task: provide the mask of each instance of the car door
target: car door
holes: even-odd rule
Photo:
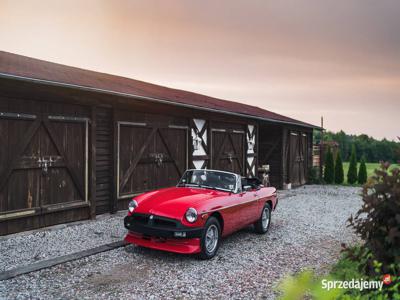
[[[250,224],[252,219],[251,217],[254,212],[255,208],[254,207],[255,203],[253,194],[251,191],[245,192],[239,191],[236,193],[232,193],[228,196],[219,204],[222,209],[221,210],[224,220],[224,236],[238,230]]]
[[[245,226],[252,223],[258,219],[258,197],[257,190],[253,189],[254,190],[247,191],[243,191],[239,194],[240,202],[240,208],[241,208],[239,212],[241,221],[242,222],[242,226]]]

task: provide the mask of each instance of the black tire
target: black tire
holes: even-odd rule
[[[198,256],[200,259],[204,260],[213,258],[216,254],[220,245],[221,237],[221,227],[219,221],[214,217],[210,217],[207,221],[204,227],[203,233],[200,241],[201,249],[201,251]],[[217,233],[217,237],[212,244],[212,248],[211,245],[211,240],[210,238],[212,230],[213,234]],[[209,233],[209,237],[207,239],[207,233]],[[210,247],[207,247],[207,243],[208,245]]]
[[[261,234],[266,234],[270,226],[271,220],[271,208],[270,204],[266,203],[261,212],[260,217],[254,224],[255,232]],[[264,211],[266,212],[267,222],[268,223],[264,223],[263,220]]]

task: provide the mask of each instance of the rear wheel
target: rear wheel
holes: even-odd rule
[[[271,217],[271,206],[267,203],[266,203],[262,210],[260,218],[254,223],[255,231],[256,233],[265,234],[268,230],[270,225]]]
[[[201,239],[201,251],[199,255],[199,259],[210,259],[215,256],[219,247],[220,243],[221,235],[221,229],[220,225],[218,221],[215,217],[210,217],[207,221],[205,225],[203,233]]]

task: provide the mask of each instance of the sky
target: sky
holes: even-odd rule
[[[365,133],[376,138],[398,139],[400,130],[400,1],[394,0],[323,0],[248,0],[201,0],[145,0],[141,1],[115,0],[66,0],[16,1],[0,0],[0,50],[6,51],[73,66],[127,77],[257,106],[313,124],[320,125],[320,117],[324,116],[324,127],[333,131],[343,130],[353,134]]]

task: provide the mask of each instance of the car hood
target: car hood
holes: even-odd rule
[[[200,213],[203,205],[215,198],[226,196],[227,192],[213,190],[201,188],[173,187],[145,193],[135,198],[138,203],[138,206],[135,212],[140,213],[152,214],[177,219],[181,219],[184,215],[188,208],[193,207]]]

